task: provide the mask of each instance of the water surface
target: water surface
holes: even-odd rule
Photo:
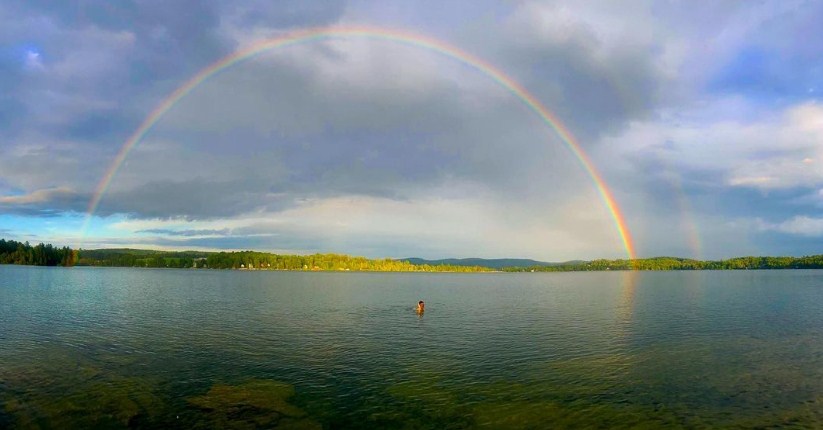
[[[197,428],[580,428],[823,427],[823,271],[636,272],[485,274],[322,273],[103,268],[0,267],[0,427]],[[412,310],[419,299],[426,300],[426,313],[420,317]]]

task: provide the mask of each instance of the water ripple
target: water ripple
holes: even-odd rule
[[[490,275],[267,273],[212,271],[0,267],[0,401],[8,402],[2,420],[56,420],[66,408],[80,408],[77,416],[93,416],[101,407],[130,412],[162,428],[181,413],[193,426],[198,420],[186,398],[202,395],[213,387],[253,380],[284,381],[295,386],[295,401],[327,426],[358,427],[370,422],[375,427],[390,427],[427,417],[423,427],[541,427],[532,424],[550,422],[580,424],[595,422],[692,426],[695,422],[723,426],[781,425],[787,418],[812,427],[823,423],[818,407],[823,401],[823,273],[812,271],[789,271],[752,278],[751,274],[719,273],[610,273]],[[411,309],[420,298],[427,302],[426,314],[418,315]]]

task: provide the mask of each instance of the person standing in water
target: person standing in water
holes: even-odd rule
[[[416,312],[419,313],[423,313],[425,310],[425,304],[422,300],[420,301],[419,301],[416,308]]]

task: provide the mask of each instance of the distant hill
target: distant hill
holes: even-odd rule
[[[782,269],[823,269],[823,255],[764,257],[753,256],[704,261],[677,257],[657,257],[634,259],[599,259],[587,261],[576,260],[556,263],[525,259],[508,258],[496,259],[473,258],[428,260],[419,258],[393,259],[376,259],[336,254],[282,255],[265,252],[246,251],[216,252],[192,251],[167,251],[123,248],[86,250],[42,244],[35,245],[0,238],[0,264],[10,264],[48,266],[96,266],[127,267],[280,270],[313,271],[317,270],[340,271],[427,272],[486,272],[490,271],[523,272],[611,271],[620,270],[759,270]]]
[[[558,263],[545,262],[529,259],[504,258],[500,259],[466,258],[453,258],[433,260],[429,260],[418,258],[406,258],[400,260],[416,265],[422,265],[426,264],[431,265],[471,266],[477,266],[498,269],[516,267],[538,267],[563,266],[568,266],[582,264],[582,261],[573,261]]]

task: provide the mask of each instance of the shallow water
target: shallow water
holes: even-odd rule
[[[0,267],[0,427],[45,428],[214,428],[594,428],[823,427],[823,271],[656,272],[487,274],[319,273],[103,268]],[[418,299],[426,300],[426,313],[420,317],[412,310]]]

